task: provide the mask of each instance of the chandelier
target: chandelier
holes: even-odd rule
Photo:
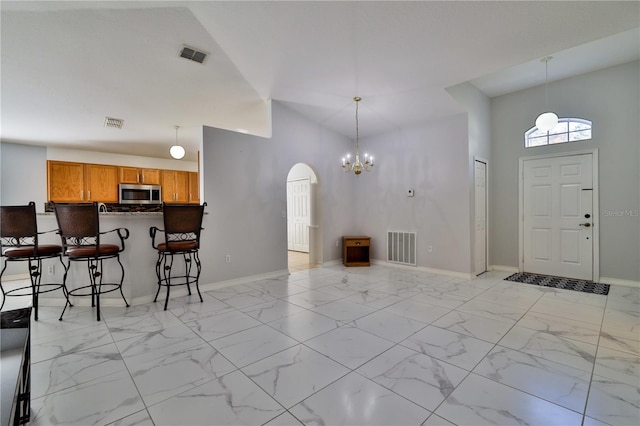
[[[361,174],[363,170],[367,171],[371,171],[374,165],[374,161],[373,156],[369,156],[366,152],[364,155],[364,162],[361,162],[360,158],[359,149],[359,139],[358,116],[358,104],[362,99],[359,97],[354,97],[353,99],[356,104],[356,141],[355,160],[351,163],[351,154],[347,154],[346,157],[342,157],[342,167],[345,172],[353,171],[357,175]]]

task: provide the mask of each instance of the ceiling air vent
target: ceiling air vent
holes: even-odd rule
[[[122,129],[123,125],[123,119],[113,118],[109,117],[105,117],[104,127]]]
[[[191,60],[202,64],[206,58],[207,54],[201,51],[196,50],[196,49],[185,46],[184,45],[180,52],[179,56],[183,58]]]

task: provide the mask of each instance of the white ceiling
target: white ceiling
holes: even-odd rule
[[[20,2],[1,1],[1,140],[9,142],[56,145],[62,147],[168,158],[168,148],[176,141],[175,125],[181,125],[177,140],[188,149],[188,160],[196,160],[201,124],[265,136],[270,136],[270,99],[277,100],[310,118],[352,138],[354,131],[354,95],[362,96],[359,113],[362,137],[415,123],[436,120],[463,110],[447,93],[445,88],[468,81],[492,97],[544,83],[544,66],[538,59],[553,54],[548,76],[553,80],[640,59],[640,2],[446,1],[329,2],[229,1]],[[177,57],[184,44],[210,53],[203,66]],[[121,130],[102,127],[105,116],[125,119]]]

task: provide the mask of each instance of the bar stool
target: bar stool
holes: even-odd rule
[[[3,295],[1,310],[9,296],[31,296],[35,320],[38,320],[39,295],[60,289],[62,289],[67,304],[70,304],[65,283],[41,283],[42,275],[42,260],[59,258],[60,263],[64,266],[61,255],[62,249],[61,245],[39,244],[39,235],[55,232],[57,230],[38,232],[36,210],[34,201],[27,205],[11,206],[0,206],[0,239],[1,255],[5,261],[0,276],[0,289]],[[9,262],[24,261],[28,262],[30,285],[5,291],[2,285],[2,277],[9,263]]]
[[[156,265],[156,270],[158,281],[158,288],[154,300],[157,301],[160,290],[163,286],[167,288],[167,294],[164,306],[166,311],[172,286],[186,285],[190,296],[191,294],[191,284],[195,284],[201,303],[203,300],[198,286],[201,269],[201,264],[198,255],[205,203],[201,205],[189,204],[169,204],[163,203],[163,215],[164,229],[150,227],[150,236],[152,240],[152,247],[158,251],[158,259]],[[172,272],[174,256],[182,257],[184,261],[184,274]],[[159,232],[164,234],[164,239],[156,244],[156,236]],[[192,269],[195,263],[195,270]]]
[[[117,228],[100,233],[99,221],[98,204],[94,203],[70,204],[54,204],[54,209],[62,242],[63,254],[67,259],[64,276],[65,284],[67,278],[71,262],[86,262],[90,284],[69,290],[69,296],[91,296],[92,307],[97,307],[97,321],[101,320],[100,307],[100,295],[114,291],[119,290],[126,306],[129,306],[122,289],[125,271],[118,255],[125,249],[125,240],[130,236],[127,228]],[[115,259],[120,267],[121,275],[119,282],[103,283],[103,260]],[[119,244],[106,244],[101,242],[102,236],[115,232],[119,240]]]

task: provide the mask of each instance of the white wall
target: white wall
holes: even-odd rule
[[[361,140],[361,148],[375,155],[376,165],[374,171],[357,176],[348,174],[354,189],[354,230],[356,235],[362,234],[372,236],[371,256],[375,259],[386,260],[386,231],[417,231],[417,266],[464,273],[471,273],[470,246],[470,222],[468,151],[468,119],[465,113],[438,122],[418,125]],[[414,189],[415,197],[407,197],[408,189]],[[429,254],[427,246],[433,246],[433,251]]]
[[[272,103],[273,134],[270,139],[208,127],[204,127],[202,156],[204,189],[204,201],[208,203],[205,227],[202,236],[201,257],[203,261],[202,283],[224,281],[254,275],[287,270],[287,248],[286,209],[286,186],[287,176],[292,166],[301,162],[311,165],[317,175],[321,201],[322,216],[321,231],[324,262],[341,258],[341,249],[334,244],[343,235],[353,232],[350,177],[341,171],[339,160],[350,143],[347,139],[301,116],[277,102]],[[225,263],[225,255],[231,255],[231,263]]]
[[[640,68],[638,61],[554,82],[549,84],[549,106],[561,117],[577,117],[593,120],[593,139],[588,141],[524,149],[523,133],[534,125],[534,120],[545,106],[544,85],[495,98],[491,102],[492,142],[490,177],[491,194],[490,217],[491,264],[518,267],[518,157],[599,148],[599,198],[600,276],[623,280],[640,281],[640,218],[637,214],[619,216],[607,215],[607,211],[637,212],[640,208],[640,130],[639,126],[640,108]]]
[[[79,150],[65,149],[51,147],[47,149],[47,159],[50,160],[112,165],[123,166],[131,166],[143,168],[148,168],[189,171],[198,171],[198,163],[182,160],[167,159],[128,155]]]

